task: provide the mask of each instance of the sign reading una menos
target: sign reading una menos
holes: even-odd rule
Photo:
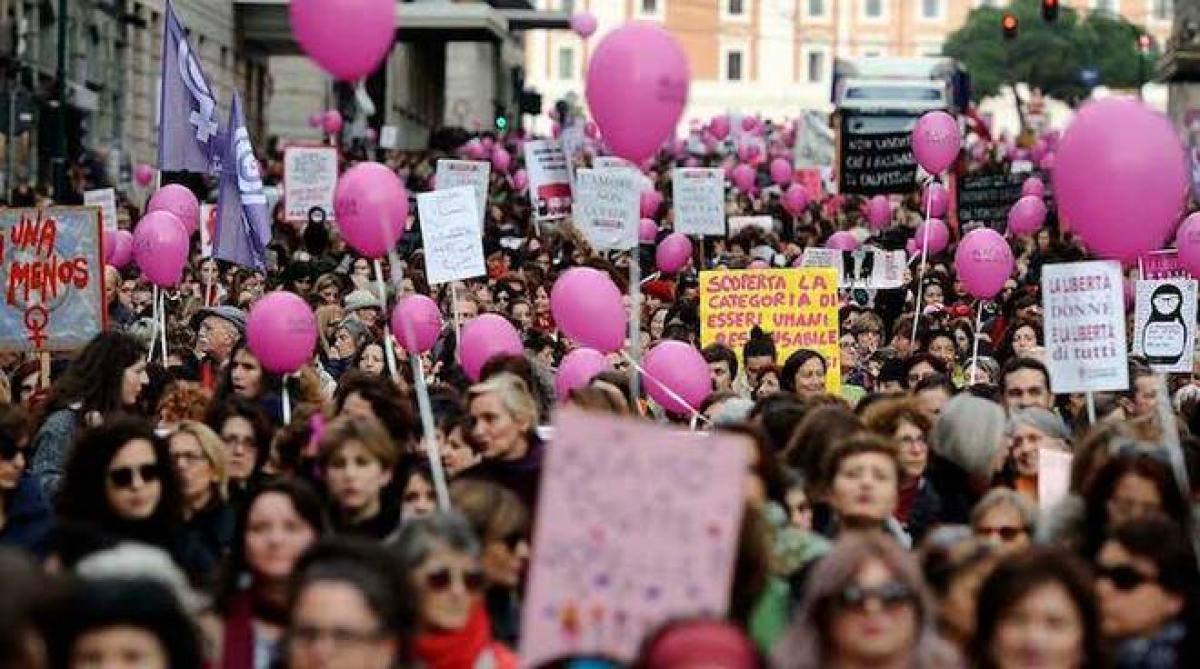
[[[719,343],[729,346],[740,358],[742,346],[748,341],[751,329],[756,326],[772,336],[778,352],[777,362],[781,366],[790,354],[799,349],[814,350],[826,360],[826,389],[832,393],[840,393],[840,378],[838,275],[833,268],[793,268],[783,269],[720,271],[701,272],[700,278],[701,346]]]

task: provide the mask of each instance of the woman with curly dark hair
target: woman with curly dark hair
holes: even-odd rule
[[[263,467],[269,454],[269,449],[274,433],[274,428],[267,414],[258,403],[235,395],[223,402],[211,405],[204,422],[219,435],[226,446],[229,463],[229,494],[231,502],[235,504],[242,498],[259,482]]]

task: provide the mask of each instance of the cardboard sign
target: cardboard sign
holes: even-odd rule
[[[630,170],[622,168],[614,170],[582,169],[576,171],[573,211],[574,223],[585,236],[595,251],[608,250],[625,250],[635,248],[638,243],[638,228],[640,220],[640,197],[635,185],[634,176]]]
[[[1177,249],[1164,249],[1151,252],[1139,258],[1140,275],[1142,279],[1150,280],[1155,279],[1180,278],[1186,278],[1190,275],[1181,265]]]
[[[379,146],[384,149],[393,150],[398,148],[399,135],[397,126],[385,125],[381,127],[379,135]]]
[[[542,221],[562,219],[570,214],[572,197],[571,184],[571,177],[561,143],[556,140],[537,140],[524,142],[524,153],[529,186],[529,195],[535,219]]]
[[[678,431],[643,422],[566,409],[555,413],[554,447],[546,451],[520,642],[521,667],[538,666],[569,655],[603,656],[628,664],[634,660],[646,636],[667,621],[698,616],[722,617],[727,613],[744,499],[746,448],[743,437]]]
[[[774,219],[770,216],[763,216],[739,216],[729,217],[728,222],[728,234],[730,238],[734,237],[744,229],[748,227],[756,227],[768,234],[774,232]]]
[[[1133,337],[1133,352],[1146,358],[1153,370],[1160,373],[1190,373],[1193,369],[1193,359],[1197,320],[1197,283],[1194,279],[1170,279],[1137,281]]]
[[[216,231],[218,209],[215,204],[203,203],[200,206],[200,227],[201,244],[200,249],[202,257],[207,258],[212,257],[213,253],[213,247]]]
[[[432,285],[486,275],[486,268],[476,208],[476,190],[471,186],[461,186],[454,188],[418,194],[417,198],[421,232],[425,255],[427,280]]]
[[[979,222],[997,231],[1004,232],[1007,228],[1007,217],[1009,211],[1021,197],[1022,188],[1025,181],[1033,176],[1040,176],[1046,189],[1046,201],[1048,207],[1052,206],[1051,181],[1045,173],[993,173],[965,175],[957,179],[957,216],[962,225],[971,222]]]
[[[1042,291],[1045,320],[1045,346],[1052,393],[1064,393],[1115,390],[1127,390],[1128,377],[1123,285],[1120,264],[1109,261],[1089,261],[1085,262],[1044,265],[1042,276]]]
[[[773,336],[780,366],[792,352],[801,349],[815,350],[825,358],[827,368],[826,387],[830,393],[840,393],[839,302],[837,291],[838,278],[834,270],[829,268],[712,271],[700,273],[701,346],[722,342],[739,354],[755,325]]]
[[[672,191],[674,218],[674,230],[686,235],[701,236],[725,236],[725,177],[723,169],[687,168],[676,168],[672,175]]]
[[[103,229],[110,231],[117,231],[118,225],[115,189],[111,188],[84,191],[84,205],[89,206],[97,206],[101,208]]]
[[[0,209],[0,285],[3,289],[3,302],[0,306],[0,351],[73,351],[81,348],[103,329],[105,322],[104,280],[101,238],[102,230],[99,211],[92,207],[52,207],[45,209]]]
[[[435,181],[437,190],[446,190],[463,186],[471,186],[476,196],[479,230],[483,229],[487,206],[491,165],[488,162],[438,159]]]
[[[1037,484],[1038,506],[1044,513],[1053,508],[1069,494],[1070,488],[1070,478],[1073,455],[1069,452],[1053,448],[1040,448],[1038,452],[1038,471]]]
[[[805,249],[802,259],[802,267],[829,267],[835,270],[839,279],[838,285],[839,289],[893,289],[904,285],[904,272],[907,266],[906,251],[890,251],[860,248],[854,251],[840,251],[833,249],[811,247]]]
[[[840,158],[839,181],[841,193],[871,196],[879,194],[908,193],[916,189],[917,181],[917,165],[911,149],[911,130],[916,117],[884,117],[847,114],[843,119],[840,141]]]
[[[285,217],[288,222],[306,222],[311,220],[319,223],[334,220],[333,200],[338,174],[337,149],[329,146],[288,146],[284,153],[284,181]]]

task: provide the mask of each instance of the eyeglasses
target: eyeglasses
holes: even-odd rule
[[[171,453],[172,461],[181,465],[188,466],[196,464],[206,459],[205,455],[201,453],[189,452]]]
[[[383,638],[384,634],[378,630],[369,632],[340,627],[324,628],[314,625],[302,625],[296,626],[289,631],[288,636],[290,642],[305,645],[314,645],[324,638],[329,640],[334,647],[346,647],[371,643]]]
[[[452,570],[448,568],[444,568],[431,572],[425,576],[425,584],[431,591],[443,592],[449,589],[456,577],[469,592],[477,592],[482,589],[484,578],[482,571],[477,570],[467,571]]]
[[[881,585],[873,587],[864,587],[853,584],[846,587],[837,595],[837,603],[843,610],[858,611],[864,611],[869,600],[877,600],[884,609],[893,609],[910,604],[915,600],[915,592],[907,585],[898,581],[892,581]]]
[[[109,470],[107,476],[114,487],[121,488],[129,488],[133,486],[135,474],[143,483],[151,483],[159,480],[160,476],[159,467],[155,464],[144,464],[136,467],[122,467]]]
[[[1119,591],[1131,591],[1147,583],[1157,582],[1157,579],[1148,576],[1130,566],[1125,565],[1109,566],[1098,564],[1095,570],[1096,578],[1108,580]]]
[[[976,529],[976,534],[983,537],[997,537],[1002,541],[1006,543],[1013,541],[1026,533],[1027,528],[1019,526],[1002,526],[994,527],[982,526]]]

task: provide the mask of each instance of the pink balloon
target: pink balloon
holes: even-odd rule
[[[640,195],[640,216],[644,218],[655,218],[663,200],[663,195],[654,188],[642,191]]]
[[[652,244],[656,241],[658,231],[656,223],[649,218],[641,218],[639,225],[639,242],[642,244]]]
[[[461,365],[469,378],[473,381],[479,381],[482,368],[493,358],[504,355],[517,356],[523,355],[523,345],[519,334],[511,323],[499,315],[487,313],[473,318],[462,326],[459,352]]]
[[[495,142],[493,138],[485,136],[481,138],[480,142],[486,152],[490,154],[495,146]]]
[[[757,259],[748,264],[748,269],[769,269],[770,265],[765,261],[761,259]]]
[[[954,117],[943,111],[934,111],[923,114],[914,127],[912,137],[912,147],[917,163],[930,174],[939,174],[947,169],[954,161],[958,154],[961,143],[961,132],[958,124]]]
[[[198,229],[200,205],[197,199],[190,189],[180,184],[167,184],[154,193],[147,206],[147,212],[166,211],[174,215],[184,227],[186,234],[190,237]]]
[[[321,128],[323,124],[324,116],[323,112],[315,112],[309,116],[308,123],[310,127],[317,128]]]
[[[129,265],[133,258],[133,234],[126,230],[117,230],[114,237],[114,248],[109,264],[120,269]]]
[[[343,117],[338,110],[330,110],[325,112],[322,121],[322,127],[325,133],[329,135],[335,135],[341,132],[344,125]]]
[[[396,3],[392,0],[296,0],[289,3],[289,14],[292,33],[304,52],[324,70],[339,80],[355,81],[373,73],[390,51],[396,38]]]
[[[571,339],[585,346],[605,352],[617,351],[623,347],[628,316],[622,302],[621,293],[608,274],[589,267],[577,267],[569,270],[557,279],[551,289],[551,312],[558,327]]]
[[[515,190],[524,192],[528,185],[528,177],[525,169],[518,169],[512,176],[512,185]]]
[[[927,240],[927,254],[935,255],[945,250],[949,242],[949,230],[943,220],[932,218],[919,225],[914,238],[919,250],[925,245]]]
[[[652,156],[673,132],[687,102],[690,73],[686,55],[677,40],[661,26],[646,22],[631,22],[607,34],[596,49],[589,62],[585,90],[589,109],[609,147],[616,155],[638,163]]]
[[[728,136],[731,129],[728,116],[716,116],[709,122],[708,131],[716,140],[723,141]]]
[[[754,117],[750,116],[742,117],[741,124],[743,131],[748,132],[753,132],[757,125],[757,121]]]
[[[738,147],[737,154],[739,159],[744,162],[753,162],[759,157],[760,149],[757,145],[748,142],[742,144]]]
[[[1034,233],[1041,228],[1045,221],[1047,210],[1041,196],[1027,195],[1019,199],[1010,210],[1007,218],[1009,231],[1017,235],[1025,235]]]
[[[675,273],[686,267],[692,256],[692,248],[690,239],[684,234],[675,232],[669,235],[659,242],[656,252],[656,264],[660,272],[667,273]]]
[[[1132,259],[1159,248],[1171,234],[1181,214],[1188,188],[1188,173],[1185,150],[1175,129],[1166,117],[1133,99],[1108,98],[1083,106],[1062,138],[1056,154],[1061,163],[1053,173],[1054,193],[1061,213],[1091,251],[1099,256],[1120,260]]]
[[[408,211],[407,193],[398,176],[387,167],[377,162],[364,162],[356,165],[345,172],[338,181],[335,191],[334,206],[337,224],[345,240],[362,255],[373,258],[381,257],[393,248],[403,233]]]
[[[591,36],[597,28],[597,20],[595,16],[589,12],[585,11],[580,11],[573,14],[570,18],[570,27],[576,34],[585,39]]]
[[[1003,288],[1014,270],[1014,259],[1011,249],[1000,234],[989,228],[978,228],[965,235],[957,246],[954,263],[956,273],[970,294],[979,300],[993,299]]]
[[[497,146],[492,149],[491,161],[492,167],[499,173],[506,174],[510,168],[512,163],[512,157],[510,153],[502,147]]]
[[[856,237],[850,231],[839,231],[831,235],[825,244],[825,248],[843,251],[852,251],[858,248],[859,243]]]
[[[602,372],[610,370],[611,366],[603,353],[590,348],[577,348],[564,356],[555,376],[554,384],[557,398],[560,403],[565,403],[571,391],[587,386],[595,376]]]
[[[154,170],[152,166],[143,163],[137,165],[134,170],[134,176],[136,181],[139,185],[144,187],[149,185],[153,179],[154,175]]]
[[[1043,182],[1039,177],[1033,176],[1026,179],[1023,184],[1021,192],[1022,196],[1029,196],[1044,197],[1045,191],[1045,187]]]
[[[744,193],[749,192],[755,184],[756,176],[755,170],[750,166],[744,163],[741,163],[734,167],[731,176],[731,180],[737,189]]]
[[[146,277],[153,283],[161,287],[173,286],[179,282],[188,259],[189,245],[189,237],[183,225],[173,213],[165,210],[159,210],[148,213],[138,224],[133,237],[133,256],[138,266]]]
[[[787,212],[795,217],[806,209],[809,203],[808,194],[804,187],[798,184],[791,184],[784,193],[782,199],[782,205]]]
[[[949,204],[949,197],[947,189],[941,184],[937,182],[933,182],[925,189],[922,202],[922,211],[929,211],[930,216],[936,218],[941,218],[945,216],[948,210]]]
[[[480,140],[477,138],[467,142],[465,146],[465,151],[468,158],[472,160],[482,160],[486,158],[488,154],[488,150]]]
[[[291,374],[313,359],[317,337],[317,322],[311,307],[299,295],[281,290],[270,293],[256,302],[251,308],[246,320],[246,334],[247,346],[267,371],[276,374]]]
[[[421,354],[432,350],[442,329],[443,322],[437,303],[425,295],[412,294],[403,298],[396,304],[391,317],[391,328],[401,345],[410,353]]]
[[[791,183],[793,176],[793,171],[790,162],[783,158],[777,158],[770,163],[770,174],[773,182],[778,185],[783,186]]]
[[[891,204],[886,195],[876,195],[867,201],[866,206],[866,216],[869,226],[872,231],[877,232],[887,227],[892,218],[892,213]]]
[[[711,392],[711,379],[706,362],[697,349],[681,341],[667,340],[656,344],[646,355],[643,362],[645,373],[645,387],[650,396],[667,411],[674,414],[689,414],[701,404]],[[667,392],[666,387],[684,401],[685,405]]]
[[[1200,211],[1188,216],[1179,227],[1177,231],[1175,241],[1181,266],[1193,277],[1200,277]]]

